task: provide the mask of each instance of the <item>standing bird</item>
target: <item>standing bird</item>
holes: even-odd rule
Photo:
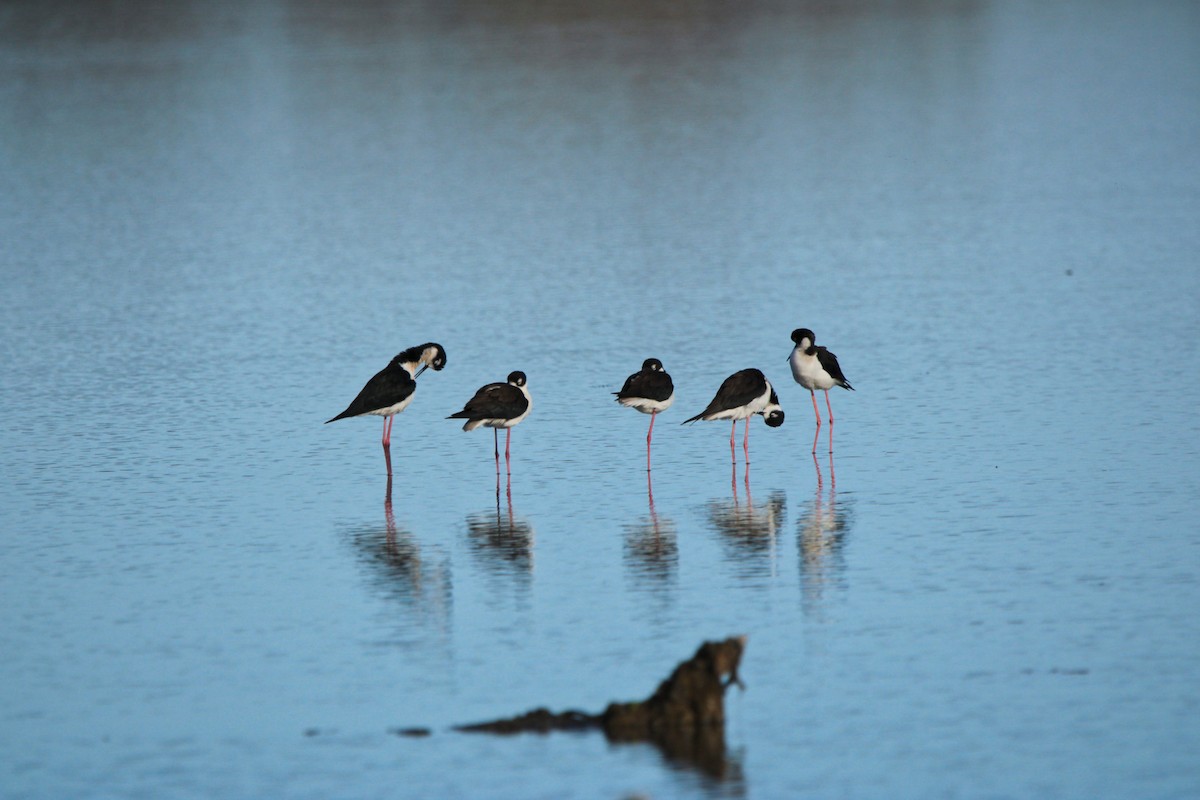
[[[507,377],[507,383],[492,383],[481,387],[459,412],[451,415],[446,419],[467,419],[462,430],[470,431],[482,426],[492,427],[494,432],[494,442],[497,474],[499,471],[498,428],[506,428],[506,470],[510,472],[510,450],[511,428],[521,422],[530,412],[532,405],[530,393],[526,387],[527,379],[525,373],[513,370]]]
[[[779,404],[777,393],[759,369],[749,368],[735,373],[723,381],[714,398],[703,412],[683,422],[683,425],[698,420],[733,420],[730,441],[732,459],[736,464],[735,445],[736,421],[746,419],[743,446],[747,464],[749,462],[748,444],[749,418],[756,414],[762,415],[767,425],[771,427],[778,427],[783,424],[785,415]]]
[[[382,444],[387,462],[389,477],[391,473],[390,452],[390,435],[394,415],[403,411],[412,401],[416,386],[415,378],[431,366],[436,371],[443,369],[447,360],[446,352],[441,345],[432,342],[410,348],[396,355],[385,368],[372,377],[346,409],[325,424],[348,417],[371,415],[384,417]]]
[[[647,469],[650,470],[650,449],[653,427],[656,414],[666,409],[673,403],[674,397],[673,381],[657,358],[649,358],[644,361],[640,371],[629,376],[620,391],[613,393],[620,404],[651,415],[647,438]]]
[[[832,427],[834,420],[828,394],[828,389],[838,386],[848,390],[854,390],[843,374],[836,356],[825,347],[815,345],[815,337],[812,331],[805,328],[793,330],[791,338],[795,345],[789,360],[794,380],[811,393],[818,432],[822,423],[815,398],[815,390],[821,389],[825,392],[829,421]],[[814,438],[813,452],[817,444]],[[830,444],[832,450],[832,438]]]

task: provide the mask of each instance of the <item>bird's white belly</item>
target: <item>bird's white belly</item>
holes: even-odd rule
[[[807,356],[797,348],[794,349],[789,361],[794,379],[803,387],[810,390],[828,390],[836,385],[833,379],[821,366],[816,356]]]
[[[524,392],[528,401],[527,407],[523,413],[517,417],[510,419],[505,419],[487,420],[484,424],[490,427],[497,428],[510,428],[516,425],[525,419],[529,414],[532,409],[532,401],[528,392]]]
[[[366,412],[362,415],[391,416],[400,413],[409,406],[415,395],[411,393],[408,397],[398,403],[387,407]]]
[[[522,421],[528,412],[519,417],[511,419],[495,418],[472,420],[465,424],[463,430],[470,431],[480,427],[490,427],[500,429],[505,429],[510,428]]]
[[[643,413],[657,413],[663,411],[672,405],[674,398],[673,394],[665,400],[661,401],[652,400],[647,398],[639,398],[635,397],[627,398],[619,398],[617,402],[626,407],[633,408]]]

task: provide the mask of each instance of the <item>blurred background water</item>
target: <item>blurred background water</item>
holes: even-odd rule
[[[1200,282],[1200,10],[1194,3],[870,2],[277,2],[8,3],[0,7],[0,525],[0,783],[5,797],[1194,797],[1200,794],[1200,543],[1197,536]],[[609,745],[598,734],[494,738],[451,733],[447,727],[545,707],[593,709],[644,696],[703,640],[748,633],[743,692],[730,692],[726,758],[717,765],[672,760],[647,745]],[[376,418],[324,425],[396,351],[430,339],[447,347],[448,368],[427,374],[393,430],[394,485],[388,494]],[[788,416],[783,428],[751,427],[752,467],[730,467],[725,423],[675,424],[702,409],[726,375],[754,365],[775,382]],[[466,434],[446,419],[481,384],[526,371],[535,410],[513,433],[513,476],[497,481],[487,431]],[[823,431],[815,457],[810,399],[788,375],[789,331],[802,325],[837,353],[856,393],[836,392],[833,454]],[[651,481],[644,470],[646,417],[616,406],[609,394],[650,355],[676,379],[676,405],[657,420]],[[397,738],[393,729],[427,725],[430,738]]]

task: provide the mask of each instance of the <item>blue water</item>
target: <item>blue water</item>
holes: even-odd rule
[[[1191,3],[394,4],[360,3],[9,4],[0,9],[0,271],[0,793],[5,797],[1196,797],[1200,788],[1200,537],[1200,377],[1200,11]],[[744,690],[729,693],[726,760],[718,769],[670,760],[648,745],[610,745],[598,734],[491,738],[448,729],[537,707],[590,709],[644,696],[702,641],[745,632]],[[394,482],[389,495],[375,418],[324,425],[400,349],[432,339],[448,349],[448,368],[427,374],[393,430]],[[780,429],[751,425],[751,467],[730,464],[727,423],[677,424],[703,408],[726,375],[754,365],[775,382],[788,417]],[[528,373],[534,412],[512,433],[512,480],[496,477],[490,434],[445,421],[475,390],[517,368]],[[825,425],[814,456],[811,399],[788,375],[789,332],[802,325],[837,353],[856,392],[834,392],[833,454]],[[644,472],[646,417],[615,405],[610,394],[651,355],[675,377],[676,404],[655,423],[653,473]],[[433,729],[427,739],[396,736],[412,725]]]

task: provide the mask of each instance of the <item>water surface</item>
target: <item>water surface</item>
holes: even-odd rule
[[[1198,459],[1200,15],[1190,3],[657,4],[269,4],[15,4],[0,10],[0,260],[4,278],[0,394],[0,768],[6,797],[618,797],[629,796],[1193,797],[1200,793]],[[701,642],[746,632],[745,691],[730,693],[727,761],[716,771],[590,734],[498,739],[449,733],[449,726],[546,707],[592,709],[645,695]],[[395,421],[389,493],[375,418],[322,425],[399,349],[431,339],[448,348],[448,368],[421,376],[416,401]],[[725,375],[754,365],[775,381],[788,417],[780,429],[751,425],[751,465],[731,467],[725,423],[676,424],[703,409]],[[527,372],[535,410],[514,432],[512,478],[496,477],[490,435],[445,420],[480,384]],[[836,392],[833,454],[824,428],[814,457],[811,400],[788,376],[789,331],[801,325],[837,352],[856,393]],[[644,471],[646,417],[613,404],[610,393],[650,355],[675,376],[677,403],[656,422],[651,480]],[[435,731],[417,740],[388,732],[412,725]]]

